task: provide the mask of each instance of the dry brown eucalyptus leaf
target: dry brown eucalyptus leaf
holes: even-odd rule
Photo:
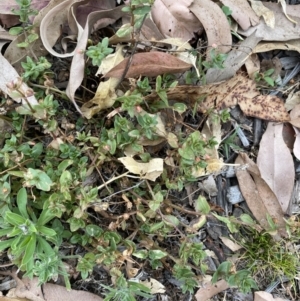
[[[217,4],[210,0],[194,0],[189,7],[190,10],[199,20],[202,23],[206,33],[208,41],[208,46],[217,45],[219,50],[223,53],[226,53],[230,51],[232,43],[232,38],[230,26],[228,21],[225,15],[221,9]]]
[[[247,30],[250,26],[256,26],[259,22],[259,18],[255,13],[247,1],[248,0],[221,0],[221,1],[225,6],[229,7],[232,12],[231,16],[240,26],[243,30]]]
[[[242,65],[244,65],[245,61],[252,52],[252,50],[261,40],[261,38],[255,36],[255,32],[247,38],[238,45],[237,45],[229,52],[227,57],[223,64],[224,69],[209,68],[206,75],[207,83],[214,83],[229,79],[236,75],[236,74],[240,69]]]
[[[284,214],[276,196],[265,181],[261,177],[259,170],[256,164],[244,153],[240,153],[235,162],[237,164],[242,165],[236,171],[236,175],[238,180],[240,189],[252,213],[258,222],[265,230],[269,230],[270,226],[267,220],[267,215],[268,213],[278,227],[278,232],[280,236],[286,236],[286,232],[285,228],[286,224],[284,220]],[[275,238],[279,239],[276,233]]]
[[[254,81],[240,74],[227,81],[216,84],[212,84],[204,86],[178,86],[167,92],[169,99],[184,101],[193,107],[198,102],[197,110],[204,113],[212,109],[221,110],[238,104],[244,113],[247,115],[263,119],[281,122],[289,121],[290,119],[289,115],[284,107],[284,103],[277,96],[260,95],[257,89]],[[155,100],[159,97],[154,93],[146,97],[146,100]]]
[[[289,149],[283,139],[282,130],[283,132],[283,124],[276,124],[270,122],[265,132],[262,137],[257,158],[257,163],[261,176],[275,194],[284,213],[287,211],[294,186],[295,175],[293,158]]]
[[[185,40],[189,40],[194,37],[194,33],[200,31],[198,30],[203,30],[201,23],[189,10],[188,6],[194,1],[190,0],[183,0],[179,1],[169,0],[156,0],[152,7],[151,14],[154,22],[161,32],[165,37],[176,37],[181,38]]]
[[[166,53],[154,51],[153,52],[139,53],[134,54],[130,63],[129,68],[124,78],[131,78],[141,76],[145,76],[154,77],[166,73],[178,73],[183,72],[191,68],[192,65],[186,63],[172,55]],[[103,76],[108,77],[121,78],[125,69],[130,58],[126,58],[119,64]]]
[[[297,22],[297,24],[290,21],[283,12],[281,6],[276,3],[264,2],[264,6],[265,6],[273,12],[275,16],[275,24],[274,28],[270,28],[263,19],[260,19],[260,23],[256,26],[250,27],[247,31],[239,30],[238,33],[245,36],[250,36],[253,32],[259,38],[264,41],[286,41],[295,39],[299,39],[300,23],[300,5],[286,5],[286,11],[290,18]]]

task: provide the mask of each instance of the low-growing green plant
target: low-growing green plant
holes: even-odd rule
[[[35,88],[26,95],[19,88],[23,83],[21,79],[10,87],[21,98],[37,91],[39,100],[38,105],[24,104],[8,114],[12,130],[5,135],[0,153],[0,197],[1,235],[0,250],[6,250],[12,261],[30,277],[37,276],[41,284],[62,275],[68,288],[70,283],[63,261],[68,258],[76,259],[76,269],[83,281],[88,281],[97,265],[102,265],[112,278],[112,285],[103,285],[105,300],[135,300],[139,297],[150,298],[150,290],[134,279],[126,278],[123,267],[129,262],[137,266],[159,271],[172,261],[174,265],[171,271],[180,284],[183,293],[193,293],[199,284],[199,274],[208,272],[205,262],[206,254],[202,243],[195,240],[194,232],[205,225],[207,217],[212,214],[226,225],[231,232],[238,235],[243,227],[250,227],[258,231],[254,221],[216,215],[204,196],[198,197],[193,204],[197,215],[201,215],[196,224],[191,225],[183,215],[190,211],[179,204],[174,204],[173,197],[189,183],[195,181],[197,172],[206,168],[210,151],[217,144],[214,138],[207,139],[199,130],[198,123],[194,128],[181,121],[182,125],[175,129],[164,120],[166,111],[176,120],[177,116],[185,112],[196,120],[200,114],[197,110],[202,98],[191,109],[186,103],[173,103],[168,98],[168,91],[177,85],[177,77],[167,74],[151,78],[144,77],[130,83],[131,87],[115,100],[114,106],[109,114],[100,112],[98,117],[87,120],[79,118],[67,109],[63,99],[55,99],[52,94],[42,93],[39,85],[50,73],[50,63],[43,56],[38,60],[28,58],[22,64],[24,71],[22,79]],[[255,262],[251,262],[251,253],[260,253],[250,244],[244,255],[250,264],[249,270],[231,271],[230,263],[222,263],[213,277],[214,282],[220,278],[226,279],[231,286],[238,286],[243,292],[257,287],[251,276]],[[131,35],[133,43],[138,41],[139,30],[153,3],[149,0],[133,0],[124,8],[131,17],[130,23],[118,29],[117,36]],[[205,83],[206,71],[211,68],[222,68],[227,56],[212,48],[207,61],[195,50],[190,54],[198,57],[196,70],[187,73],[186,80],[188,84]],[[164,159],[164,170],[155,182],[148,179],[146,171],[128,172],[118,159],[127,155],[145,166],[161,154]],[[102,60],[114,50],[109,47],[108,37],[104,37],[101,42],[87,49],[86,54],[95,66],[99,66]],[[217,123],[227,122],[230,118],[228,110],[216,111],[211,107],[205,116]],[[18,0],[19,5],[25,9],[19,12],[23,23],[22,32],[27,34],[31,29],[25,23],[31,13],[29,1]],[[290,264],[290,257],[277,252],[272,261],[277,267],[280,262],[284,268]],[[85,251],[80,256],[63,249],[65,245],[76,246]],[[222,142],[225,152],[233,147],[233,136]],[[63,126],[63,119],[74,121],[74,127],[69,129]],[[269,217],[270,233],[277,230],[274,221]],[[287,268],[279,271],[292,277],[294,271]],[[151,93],[158,96],[152,103],[146,99]],[[176,241],[172,250],[168,249],[170,237]],[[268,233],[255,233],[266,238]],[[23,46],[30,46],[29,40]]]
[[[226,158],[228,159],[230,154],[230,150],[234,151],[235,152],[241,151],[242,149],[237,143],[237,133],[236,129],[233,133],[226,138],[222,140],[222,142],[219,149],[223,151]]]
[[[6,235],[7,239],[0,242],[0,250],[9,249],[13,262],[19,266],[22,271],[26,271],[27,275],[32,277],[34,272],[33,269],[35,259],[38,253],[40,256],[52,256],[54,252],[51,244],[57,244],[56,232],[52,229],[44,226],[55,217],[47,208],[43,209],[38,218],[36,216],[33,210],[28,210],[27,192],[25,188],[21,188],[18,193],[17,198],[17,210],[14,212],[7,210],[1,223],[0,237]]]
[[[109,40],[106,36],[102,41],[97,44],[98,45],[88,47],[88,50],[86,51],[86,55],[93,60],[92,61],[93,66],[100,66],[102,61],[105,57],[113,52],[113,49],[108,47]]]
[[[33,25],[29,25],[29,17],[37,14],[38,12],[37,11],[32,9],[31,6],[31,0],[15,0],[19,7],[19,9],[14,9],[12,10],[13,14],[18,15],[23,26],[17,27],[13,27],[8,31],[12,35],[18,35],[22,33],[24,33],[25,37],[24,41],[18,44],[18,47],[23,48],[27,48],[32,43],[39,37],[35,30]]]
[[[231,271],[232,264],[230,262],[226,261],[222,263],[221,263],[214,274],[212,279],[212,283],[216,283],[217,282],[219,278],[225,279],[231,287],[232,286],[237,286],[243,293],[247,293],[251,291],[251,289],[258,289],[258,287],[256,283],[252,277],[251,276],[251,272],[248,270],[241,270],[235,273]]]
[[[121,274],[119,274],[116,280],[116,284],[113,288],[102,284],[102,285],[107,291],[104,301],[115,301],[119,300],[130,301],[136,301],[135,295],[136,296],[138,296],[146,298],[150,298],[153,296],[150,294],[150,289],[142,284],[139,283],[134,281],[130,281],[126,280],[124,276]]]
[[[257,72],[254,74],[254,78],[257,83],[263,81],[269,85],[269,86],[273,87],[275,85],[275,81],[274,80],[271,76],[274,72],[276,70],[272,69],[270,69],[264,72]]]
[[[25,71],[22,77],[26,81],[30,80],[33,81],[37,81],[38,78],[41,79],[45,80],[45,75],[50,74],[52,75],[52,72],[48,70],[50,69],[51,65],[45,57],[40,57],[35,63],[31,58],[27,56],[26,58],[26,62],[21,62],[21,65]]]
[[[152,0],[131,0],[128,5],[123,8],[122,10],[129,13],[131,17],[130,23],[126,24],[125,24],[117,31],[116,35],[120,37],[124,37],[130,35],[131,35],[134,39],[136,31],[142,26],[144,20],[151,10],[151,6],[153,5],[154,1]]]

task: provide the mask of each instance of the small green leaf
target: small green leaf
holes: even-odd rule
[[[17,46],[17,47],[22,48],[26,48],[30,45],[29,44],[28,42],[20,42],[22,43],[18,43]]]
[[[222,10],[223,12],[226,16],[230,16],[232,13],[231,9],[227,6],[222,6]]]
[[[275,70],[275,69],[272,68],[268,70],[263,73],[265,77],[266,76],[269,76],[273,74]]]
[[[21,214],[24,218],[29,219],[26,206],[27,206],[27,192],[25,188],[23,187],[18,191],[17,198],[17,202],[18,208]]]
[[[150,230],[149,228],[150,233],[156,232],[156,231],[164,226],[164,222],[158,222],[160,223],[156,223],[152,225],[151,224]]]
[[[274,80],[272,78],[268,77],[264,77],[264,79],[269,85],[273,87],[275,84]]]
[[[205,197],[201,196],[199,196],[197,200],[195,202],[195,209],[197,212],[201,212],[201,213],[206,215],[209,214],[210,210],[210,207]]]
[[[68,167],[73,164],[74,161],[69,159],[65,159],[67,160],[64,160],[59,164],[57,168],[58,170],[58,171],[62,172],[63,171]]]
[[[10,247],[11,247],[11,245],[14,239],[7,239],[9,240],[0,241],[0,251],[2,251]]]
[[[168,226],[175,227],[173,226],[177,226],[179,225],[179,221],[178,218],[173,215],[164,215],[164,220],[163,218],[164,223]]]
[[[131,34],[133,30],[133,26],[132,28],[131,24],[127,23],[129,24],[124,24],[116,33],[117,36],[120,37],[125,37]]]
[[[37,188],[44,191],[50,191],[50,189],[53,184],[52,180],[50,178],[44,171],[36,169],[30,168],[29,167],[27,171],[24,175],[24,177],[26,181],[26,185],[29,186],[36,186],[36,188]]]
[[[160,250],[150,250],[149,253],[149,258],[153,260],[157,260],[165,257],[168,255],[167,253]]]
[[[187,106],[183,103],[176,103],[173,105],[173,109],[180,114],[184,113],[187,109]]]
[[[31,236],[29,242],[27,244],[25,251],[24,256],[22,260],[22,265],[28,264],[27,263],[31,260],[33,260],[34,256],[34,254],[36,246],[36,235],[34,234],[32,235]]]
[[[132,255],[138,258],[142,259],[146,259],[148,255],[148,251],[146,250],[139,250],[135,252],[132,254]]]
[[[38,34],[34,33],[33,34],[29,34],[27,37],[27,41],[30,43],[31,43],[38,39],[39,38]]]
[[[19,227],[20,226],[25,224],[26,223],[26,219],[20,215],[12,212],[6,212],[5,217],[4,216],[5,221],[12,225]]]
[[[52,237],[56,236],[56,232],[54,230],[44,226],[39,226],[37,230],[42,234],[48,237]]]
[[[9,34],[15,36],[21,34],[23,31],[24,30],[23,27],[12,27],[11,29],[10,27]]]
[[[151,7],[149,6],[140,6],[142,7],[138,7],[134,9],[133,13],[139,15],[144,15],[150,12],[151,11]]]
[[[37,224],[38,227],[41,226],[45,225],[47,223],[55,217],[55,215],[51,213],[48,209],[43,209],[43,210],[38,219]]]
[[[255,225],[256,224],[254,220],[252,219],[250,215],[246,214],[241,214],[240,218],[242,222],[243,220],[243,222],[251,225]]]

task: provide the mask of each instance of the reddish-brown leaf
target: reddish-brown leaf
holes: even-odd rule
[[[149,52],[145,53],[140,53],[134,54],[128,70],[124,78],[131,78],[141,76],[145,76],[154,77],[166,73],[178,73],[183,72],[191,68],[193,65],[186,63],[172,55],[166,53],[160,52]],[[125,69],[130,58],[126,58],[119,64],[113,68],[104,76],[107,77],[121,78]]]

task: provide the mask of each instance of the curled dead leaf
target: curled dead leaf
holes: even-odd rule
[[[158,158],[150,160],[148,163],[145,163],[139,162],[130,157],[123,157],[117,159],[122,162],[122,163],[131,173],[139,175],[142,179],[148,179],[152,181],[154,181],[160,176],[163,171],[163,159]]]

